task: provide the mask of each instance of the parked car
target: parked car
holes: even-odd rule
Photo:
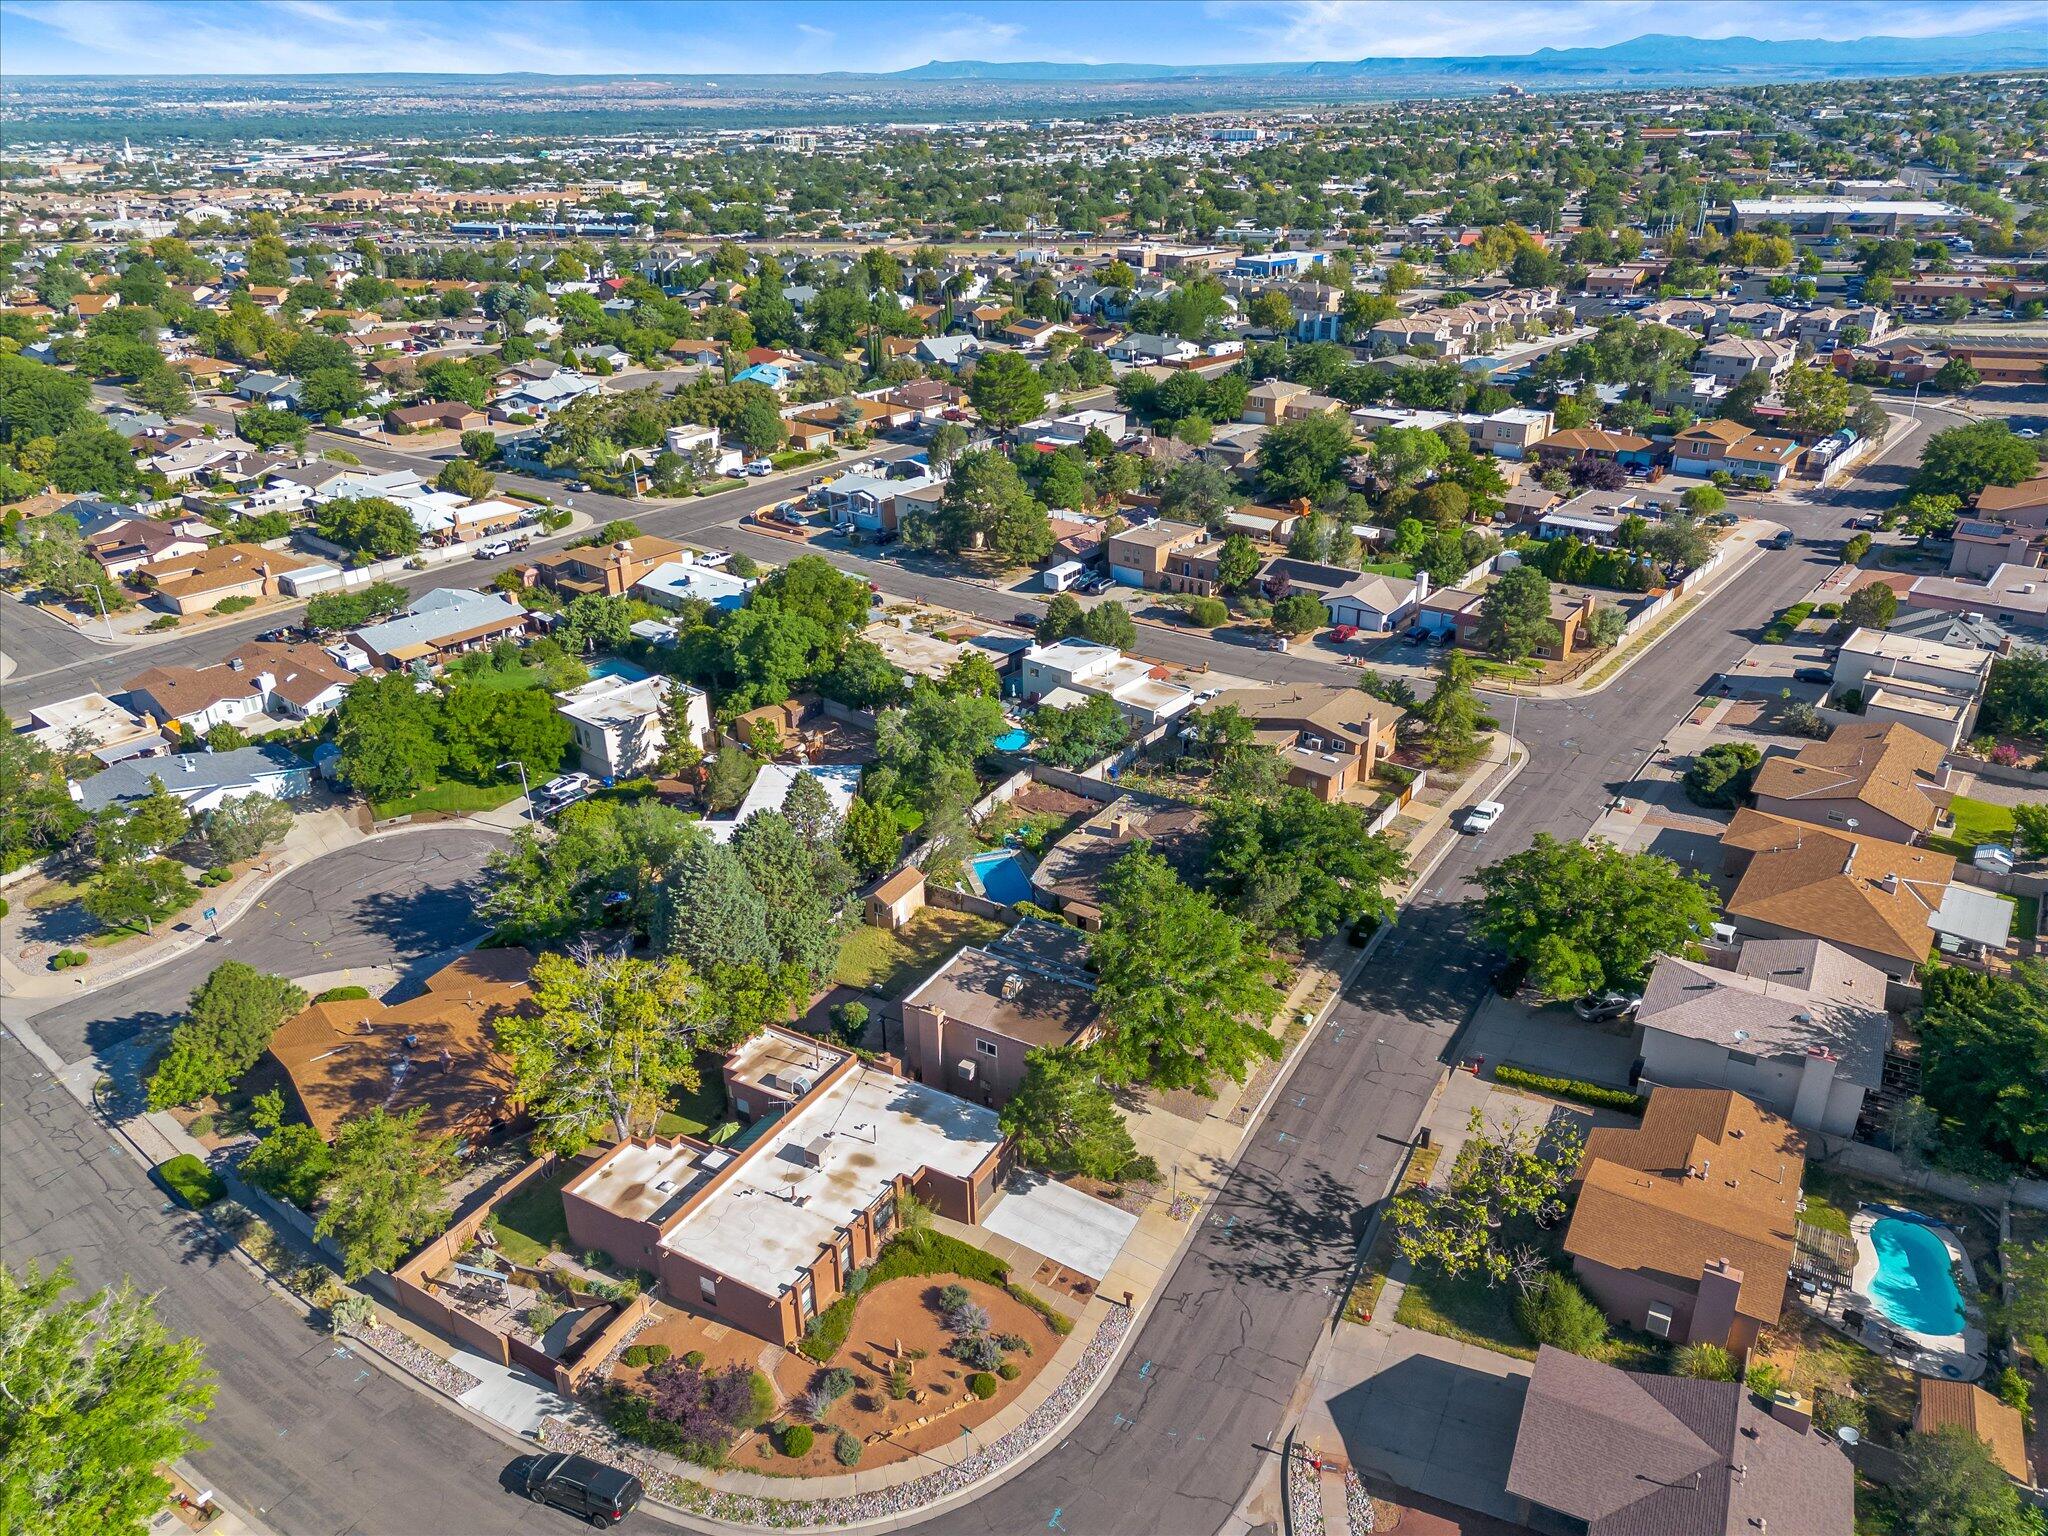
[[[1041,621],[1041,615],[1031,610],[1017,612],[1013,622],[1018,625],[1035,629]]]
[[[1466,810],[1460,820],[1458,830],[1467,835],[1480,835],[1489,830],[1504,812],[1505,806],[1499,802],[1489,800],[1476,803]]]
[[[1642,1001],[1640,996],[1614,991],[1608,991],[1597,994],[1590,994],[1575,1000],[1571,1006],[1578,1017],[1589,1022],[1603,1022],[1632,1014]]]
[[[615,1525],[641,1503],[645,1490],[637,1476],[579,1455],[553,1454],[523,1458],[512,1467],[512,1488],[533,1502],[548,1504],[600,1525]]]
[[[772,472],[773,465],[771,460],[764,458],[757,458],[746,463],[743,467],[743,473],[750,477],[763,477]]]
[[[259,643],[274,644],[284,644],[293,642],[304,637],[291,626],[262,631],[255,638]]]
[[[1808,666],[1796,669],[1794,676],[1797,681],[1831,687],[1833,680],[1831,672],[1825,668]]]

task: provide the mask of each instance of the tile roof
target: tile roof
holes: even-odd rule
[[[1934,826],[1937,806],[1926,791],[1940,786],[1945,755],[1939,744],[1924,734],[1897,723],[1860,722],[1840,724],[1825,741],[1810,743],[1795,754],[1765,757],[1755,779],[1754,794],[1786,803],[1789,813],[1802,819],[1825,820],[1837,806],[1862,804],[1922,833]]]
[[[1726,1258],[1743,1272],[1736,1310],[1743,1316],[1774,1323],[1780,1312],[1793,1251],[1793,1230],[1804,1162],[1803,1139],[1792,1125],[1730,1090],[1655,1088],[1640,1128],[1602,1128],[1589,1134],[1579,1174],[1579,1194],[1563,1245],[1568,1253],[1617,1270],[1659,1274],[1695,1286],[1705,1265]]]
[[[1955,869],[1953,857],[1843,830],[1818,827],[1746,808],[1739,811],[1721,839],[1723,847],[1753,854],[1725,908],[1731,916],[1747,917],[1839,944],[1918,964],[1926,959],[1933,937],[1927,918],[1939,908]]]

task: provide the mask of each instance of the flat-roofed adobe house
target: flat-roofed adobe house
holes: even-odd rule
[[[1075,930],[1042,920],[1026,919],[986,947],[964,947],[905,998],[902,1007],[905,1064],[915,1078],[995,1109],[1008,1101],[1022,1081],[1028,1052],[1042,1047],[1084,1044],[1100,1030],[1085,942]]]
[[[686,1136],[629,1138],[610,1149],[562,1189],[563,1208],[573,1247],[600,1250],[626,1268],[652,1272],[674,1301],[783,1348],[793,1347],[820,1312],[844,1294],[852,1272],[871,1263],[899,1221],[902,1196],[909,1191],[943,1217],[973,1225],[1000,1195],[1011,1158],[993,1110],[867,1064],[848,1052],[771,1027],[743,1046],[725,1071],[737,1098],[765,1090],[756,1124],[766,1124],[742,1145],[716,1146]]]
[[[1804,1166],[1804,1140],[1791,1124],[1728,1090],[1655,1088],[1640,1128],[1598,1128],[1588,1136],[1576,1184],[1576,1203],[1563,1244],[1579,1280],[1614,1320],[1675,1343],[1713,1343],[1741,1355],[1781,1313],[1794,1247],[1794,1230]]]

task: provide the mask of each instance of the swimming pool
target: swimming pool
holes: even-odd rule
[[[1020,752],[1027,746],[1030,740],[1029,732],[1021,728],[1013,728],[994,738],[993,746],[996,750],[1004,752]]]
[[[1896,1327],[1932,1337],[1945,1337],[1963,1332],[1967,1318],[1953,1275],[1949,1250],[1937,1232],[1922,1222],[1885,1216],[1872,1223],[1867,1236],[1878,1266],[1867,1287],[1878,1310]]]
[[[968,861],[985,895],[991,900],[1008,905],[1031,898],[1032,888],[1021,856],[1013,850],[1000,850],[974,857]]]
[[[647,670],[630,661],[615,657],[606,657],[593,662],[588,668],[591,679],[614,678],[629,682],[643,680],[651,675]]]

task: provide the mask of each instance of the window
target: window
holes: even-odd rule
[[[709,1276],[700,1276],[699,1280],[700,1298],[707,1305],[716,1307],[717,1303],[717,1281]]]
[[[892,1190],[875,1208],[874,1227],[877,1237],[886,1236],[895,1224],[897,1212],[897,1203],[895,1194]]]
[[[978,1053],[989,1058],[997,1057],[999,1049],[995,1042],[986,1039],[976,1038],[976,1049]]]
[[[815,1283],[807,1276],[799,1285],[797,1295],[800,1321],[807,1322],[816,1315]]]
[[[1646,1330],[1657,1337],[1666,1339],[1670,1337],[1673,1318],[1670,1308],[1663,1303],[1649,1305],[1646,1315]]]
[[[839,1249],[839,1261],[842,1280],[853,1272],[854,1266],[854,1245],[851,1233],[842,1237]]]

